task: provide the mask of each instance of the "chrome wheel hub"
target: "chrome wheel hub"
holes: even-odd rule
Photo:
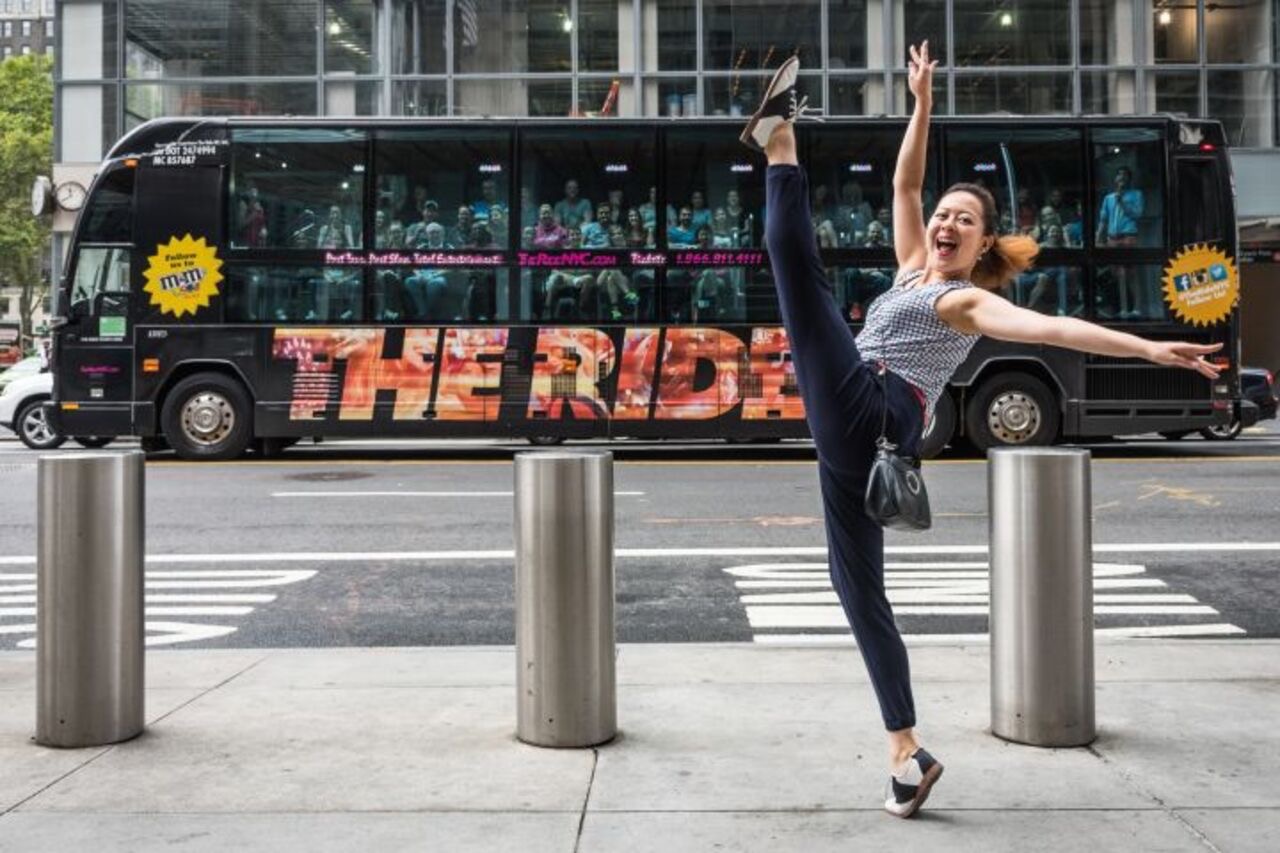
[[[1038,404],[1032,397],[1015,390],[1002,393],[992,400],[988,412],[988,425],[992,434],[1006,444],[1019,444],[1027,441],[1038,432],[1042,419],[1042,414]]]
[[[55,437],[42,408],[36,407],[27,415],[22,424],[23,434],[34,444],[43,445],[53,441]]]
[[[225,439],[235,427],[235,412],[230,402],[224,397],[216,392],[206,391],[195,395],[188,399],[182,409],[182,427],[187,438],[197,444],[204,446],[216,445]]]

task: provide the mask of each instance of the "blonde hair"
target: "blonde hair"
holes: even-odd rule
[[[1039,252],[1039,247],[1035,240],[1028,236],[1014,235],[997,236],[991,248],[981,255],[970,276],[974,284],[985,289],[997,290],[1008,284],[1020,273],[1030,268]],[[978,199],[983,210],[984,236],[997,234],[998,218],[996,202],[990,191],[980,184],[968,183],[956,183],[949,188],[942,196],[957,192],[965,192]]]
[[[989,250],[980,257],[970,277],[974,284],[985,289],[997,290],[1010,283],[1017,275],[1030,268],[1039,252],[1039,246],[1032,237],[1020,235],[999,236]]]

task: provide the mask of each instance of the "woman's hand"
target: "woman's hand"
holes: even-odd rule
[[[1217,379],[1221,371],[1204,359],[1205,355],[1218,351],[1222,348],[1222,344],[1200,345],[1177,341],[1167,342],[1147,341],[1148,352],[1143,355],[1147,360],[1160,365],[1181,367],[1195,371],[1210,379]]]
[[[909,89],[918,101],[927,104],[931,104],[933,71],[937,64],[936,60],[930,62],[928,47],[928,40],[924,40],[918,48],[913,45],[909,46],[910,59],[908,65],[908,81]]]

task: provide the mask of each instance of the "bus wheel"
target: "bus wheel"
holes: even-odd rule
[[[556,446],[562,444],[566,439],[562,436],[554,436],[541,435],[537,436],[528,436],[527,441],[531,444],[537,446]]]
[[[46,398],[38,398],[24,404],[15,418],[14,425],[15,431],[25,446],[34,450],[51,450],[59,447],[65,442],[66,438],[54,431],[47,419],[43,409]]]
[[[920,457],[925,458],[935,458],[948,445],[954,436],[957,418],[955,402],[949,393],[944,392],[935,404],[932,416],[923,433],[920,444]]]
[[[285,450],[298,442],[298,437],[266,437],[255,440],[255,453],[265,458],[277,458],[282,455]]]
[[[252,436],[251,407],[248,397],[240,383],[220,374],[207,373],[194,375],[179,382],[166,397],[162,414],[162,422],[165,436],[174,451],[182,459],[219,461],[236,458],[244,452]]]
[[[106,446],[115,439],[111,436],[78,436],[72,438],[76,443],[85,448],[92,449],[100,448]]]
[[[967,435],[979,451],[1002,446],[1042,446],[1051,444],[1057,435],[1060,417],[1056,397],[1043,382],[1031,375],[1023,373],[1010,373],[995,377],[983,385],[970,399],[966,414]]]

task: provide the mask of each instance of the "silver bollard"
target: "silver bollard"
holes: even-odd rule
[[[617,734],[614,624],[614,505],[612,453],[530,452],[515,456],[515,570],[517,687],[518,695],[517,738],[530,744],[553,747],[586,747],[609,741]]]
[[[44,455],[38,460],[37,651],[37,742],[50,747],[85,747],[114,743],[135,737],[144,729],[144,454],[140,451]]]
[[[1056,448],[1000,448],[989,452],[991,700],[992,734],[1007,740],[1045,747],[1083,746],[1095,740],[1095,697],[1090,458],[1087,450]]]

